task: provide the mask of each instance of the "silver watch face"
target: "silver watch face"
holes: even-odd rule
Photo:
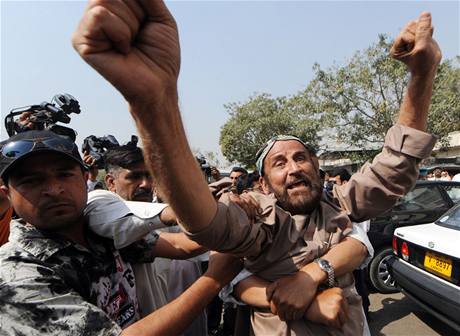
[[[317,262],[320,268],[327,273],[327,280],[326,280],[329,287],[334,287],[335,283],[334,269],[328,261],[323,259],[317,259]]]
[[[324,270],[328,270],[331,269],[331,265],[330,264],[327,260],[321,259],[319,259],[318,262],[321,268],[326,269]]]

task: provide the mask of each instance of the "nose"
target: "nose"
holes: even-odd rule
[[[46,181],[43,185],[42,194],[45,196],[58,196],[64,193],[64,187],[62,183],[56,179],[51,179],[53,180]]]
[[[141,181],[141,185],[140,183],[139,188],[148,189],[150,189],[149,190],[153,188],[152,181],[151,177],[147,176],[144,176]]]
[[[299,164],[296,160],[292,160],[292,159],[287,162],[288,174],[291,175],[298,173],[301,169]]]

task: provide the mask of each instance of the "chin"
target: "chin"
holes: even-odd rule
[[[34,225],[40,229],[50,231],[58,231],[67,229],[73,226],[78,225],[78,223],[83,217],[74,213],[66,213],[64,214],[57,214],[52,217],[42,219],[40,225]]]
[[[311,213],[314,209],[318,207],[321,198],[321,194],[314,191],[306,193],[296,193],[296,195],[290,195],[285,202],[281,202],[283,208],[288,211],[293,215],[300,214],[307,214]]]

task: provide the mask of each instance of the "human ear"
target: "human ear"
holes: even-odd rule
[[[115,178],[111,173],[107,173],[104,178],[104,180],[108,190],[114,192],[116,192],[115,179]]]
[[[1,193],[7,197],[9,200],[10,196],[10,191],[8,187],[4,185],[1,185],[0,188],[0,193]],[[1,194],[0,196],[1,198]]]
[[[259,182],[261,186],[264,193],[265,194],[269,194],[271,193],[271,189],[268,183],[264,177],[259,177]]]

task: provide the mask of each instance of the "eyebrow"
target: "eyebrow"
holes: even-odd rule
[[[283,158],[287,156],[283,153],[278,153],[271,156],[267,158],[270,160],[275,160],[279,158]],[[309,156],[309,154],[308,150],[299,150],[292,153],[292,157],[293,156],[300,154],[307,154],[305,155]]]

